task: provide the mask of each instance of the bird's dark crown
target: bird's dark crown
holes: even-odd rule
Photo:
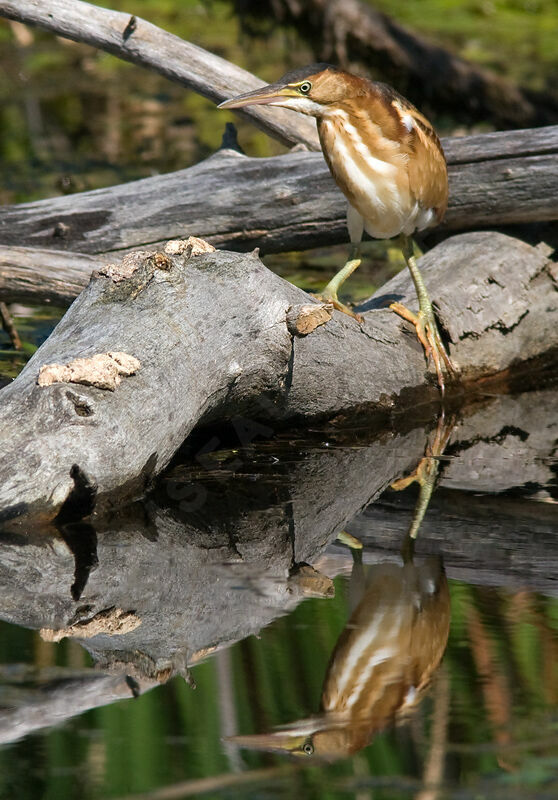
[[[324,62],[318,62],[291,71],[285,74],[278,82],[282,84],[294,84],[304,80],[306,78],[317,74],[327,70],[334,72],[340,72],[339,68],[331,64]]]

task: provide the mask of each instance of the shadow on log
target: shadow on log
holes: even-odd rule
[[[31,512],[58,513],[65,503],[67,512],[89,513],[98,497],[117,490],[129,496],[143,492],[195,427],[241,415],[273,423],[335,419],[341,424],[363,414],[389,415],[438,398],[416,338],[385,305],[395,299],[414,306],[414,294],[406,270],[385,286],[363,308],[364,324],[316,303],[319,319],[309,335],[297,333],[297,319],[307,320],[309,296],[267,270],[255,254],[245,256],[219,251],[189,257],[192,243],[170,242],[165,251],[153,254],[139,251],[99,270],[16,380],[0,392],[0,521]],[[451,357],[461,370],[461,384],[508,371],[557,350],[558,304],[548,300],[556,295],[555,265],[548,260],[548,247],[534,248],[500,234],[475,233],[449,239],[424,256],[420,266],[450,343]]]

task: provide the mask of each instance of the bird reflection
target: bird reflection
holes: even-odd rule
[[[239,746],[305,755],[315,755],[331,760],[353,754],[367,745],[375,734],[396,720],[412,712],[419,702],[443,656],[449,635],[450,605],[448,586],[441,559],[432,557],[417,567],[410,556],[404,564],[383,562],[364,569],[359,551],[353,551],[354,564],[350,584],[353,611],[332,653],[324,681],[320,713],[267,734],[231,737]]]

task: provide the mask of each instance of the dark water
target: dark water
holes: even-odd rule
[[[437,460],[440,481],[419,533],[413,558],[403,545],[417,496],[417,484],[398,492],[389,485],[416,466],[440,426],[397,420],[384,432],[317,430],[299,439],[293,432],[267,437],[251,420],[231,426],[254,440],[242,448],[228,432],[198,436],[146,500],[87,522],[2,532],[0,552],[0,798],[212,797],[411,798],[556,797],[558,789],[558,555],[556,391],[551,389],[514,396],[483,398],[444,425],[450,439]],[[344,530],[360,540],[363,550],[351,548],[336,537]]]

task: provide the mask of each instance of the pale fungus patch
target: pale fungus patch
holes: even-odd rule
[[[87,385],[106,390],[114,391],[124,377],[135,374],[141,368],[141,363],[137,358],[121,352],[100,353],[88,358],[77,358],[67,364],[48,364],[41,367],[37,382],[39,386],[45,387],[60,382],[66,382]]]
[[[200,238],[191,236],[184,240],[181,239],[168,241],[165,246],[164,251],[167,255],[184,255],[188,258],[209,252],[213,252],[217,249],[213,245]]]

